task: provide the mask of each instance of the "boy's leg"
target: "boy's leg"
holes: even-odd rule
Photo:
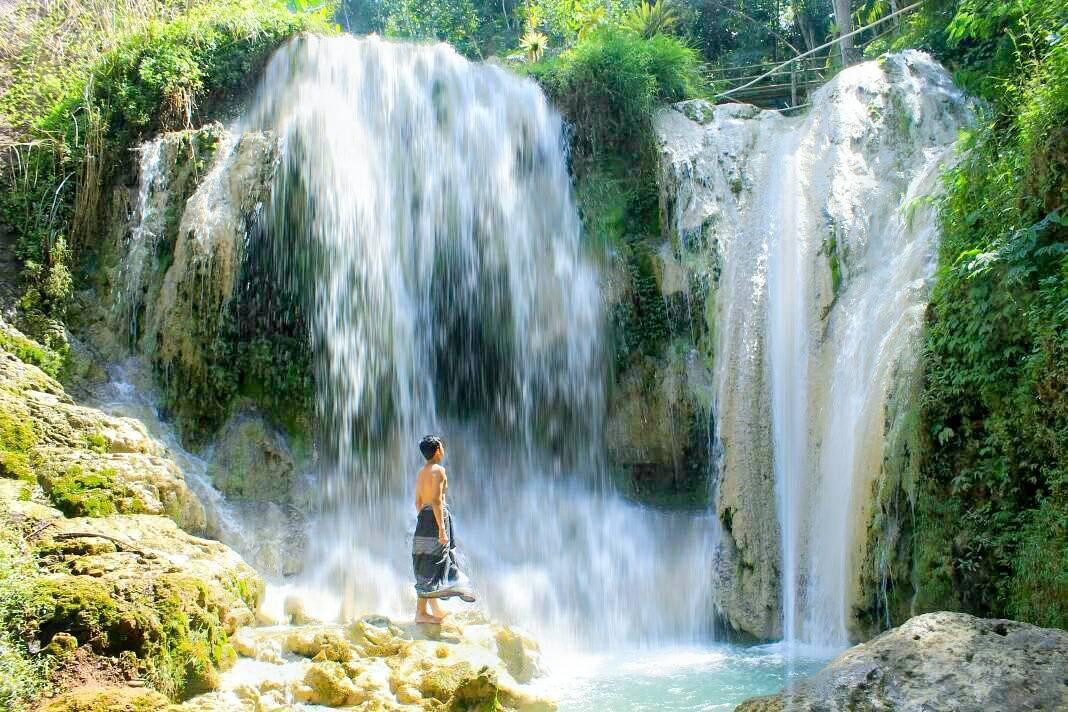
[[[443,618],[445,614],[441,608],[438,601],[435,599],[429,599],[430,611],[432,616],[439,619]]]

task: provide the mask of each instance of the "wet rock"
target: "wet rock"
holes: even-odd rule
[[[312,664],[304,675],[303,684],[294,689],[294,698],[301,702],[335,707],[363,703],[367,698],[366,693],[354,685],[347,675],[343,666],[335,662],[325,661]]]
[[[351,660],[354,656],[353,648],[339,630],[327,630],[306,629],[295,631],[287,635],[283,644],[283,650],[307,658],[337,662],[345,662]]]
[[[375,625],[383,621],[380,617],[359,620],[350,625],[347,632],[348,637],[353,643],[363,656],[380,657],[388,657],[400,654],[407,649],[410,635],[402,629],[385,619],[385,625]]]
[[[112,689],[89,689],[63,694],[41,707],[41,712],[136,712],[157,712],[168,707],[170,701],[159,693],[151,690],[134,688],[116,688]]]
[[[942,612],[922,615],[838,656],[817,674],[798,683],[784,693],[746,701],[736,708],[740,712],[829,712],[863,710],[893,710],[897,712],[1015,710],[1068,710],[1068,685],[1064,676],[1068,668],[1068,632],[1006,620],[982,619],[965,614]]]
[[[222,429],[208,468],[208,474],[215,486],[232,499],[248,499],[257,501],[288,502],[293,484],[295,468],[294,460],[282,436],[267,424],[263,417],[255,411],[243,411],[232,416]]]
[[[541,673],[540,662],[540,650],[536,641],[514,629],[503,626],[496,626],[495,639],[497,647],[497,653],[508,671],[517,682],[525,683]]]
[[[323,622],[306,612],[305,603],[301,597],[296,595],[290,595],[285,598],[283,605],[283,611],[286,618],[291,624],[299,626],[311,624],[320,624]]]

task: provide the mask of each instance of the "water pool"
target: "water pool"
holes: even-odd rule
[[[706,647],[651,651],[643,650],[553,660],[550,676],[538,684],[558,698],[560,712],[687,712],[730,711],[740,702],[750,697],[778,692],[786,681],[809,675],[821,668],[838,651],[822,649],[787,649],[778,644],[745,647],[723,644]]]

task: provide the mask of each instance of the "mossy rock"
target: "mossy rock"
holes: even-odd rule
[[[344,666],[336,662],[328,661],[320,661],[309,667],[304,678],[304,686],[298,689],[295,695],[299,701],[315,705],[322,705],[334,707],[359,704],[367,701],[367,693],[356,687],[347,675]]]
[[[71,634],[81,645],[89,645],[96,654],[111,656],[133,653],[145,664],[146,678],[155,688],[175,698],[183,698],[215,689],[219,682],[219,670],[232,665],[235,656],[206,586],[196,578],[182,574],[166,574],[135,582],[128,580],[111,581],[102,577],[61,574],[37,578],[23,612],[29,630],[42,644],[62,633]]]
[[[498,685],[496,674],[489,667],[483,667],[475,674],[463,679],[455,689],[449,702],[448,709],[452,712],[494,712],[502,708],[498,699]]]
[[[152,690],[135,688],[115,688],[111,689],[101,689],[81,690],[61,695],[41,708],[41,712],[157,712],[168,707],[169,702],[166,697]]]
[[[145,505],[134,491],[120,481],[117,471],[108,467],[91,473],[78,466],[71,466],[60,472],[39,472],[39,482],[59,510],[69,517],[101,517],[116,513],[133,514],[147,512]]]
[[[498,685],[496,674],[486,666],[476,671],[469,662],[461,662],[453,665],[437,667],[426,672],[419,681],[419,690],[425,697],[434,699],[447,704],[450,711],[460,712],[491,711],[499,708],[498,695]]]

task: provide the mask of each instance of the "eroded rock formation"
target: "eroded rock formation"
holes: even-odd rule
[[[887,394],[914,369],[913,345],[919,330],[939,235],[930,205],[942,162],[950,160],[958,130],[971,120],[971,107],[944,70],[923,53],[905,52],[848,68],[814,94],[807,113],[793,118],[745,105],[688,101],[659,113],[655,124],[661,148],[661,202],[671,248],[659,251],[662,275],[684,274],[659,280],[665,295],[687,284],[690,304],[703,305],[703,328],[692,344],[713,374],[713,415],[719,460],[716,506],[724,534],[714,573],[719,604],[732,626],[765,638],[795,637],[839,643],[863,635],[854,619],[871,597],[872,575],[860,570],[868,555],[873,490],[882,475],[884,432],[900,433],[893,419],[906,417],[909,405],[899,402],[888,410]]]
[[[1068,666],[1068,631],[1041,628],[1016,621],[981,619],[966,614],[942,612],[922,615],[838,656],[816,675],[795,684],[779,695],[750,699],[736,708],[737,712],[839,712],[866,710],[978,712],[988,710],[1068,710],[1068,686],[1064,677]]]

